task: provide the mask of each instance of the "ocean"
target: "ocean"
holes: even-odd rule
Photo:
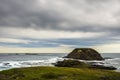
[[[63,57],[67,55],[66,53],[42,53],[36,54],[38,53],[31,53],[33,54],[29,53],[24,53],[26,54],[20,53],[14,53],[10,54],[12,53],[8,54],[7,53],[5,54],[0,54],[0,71],[9,69],[14,68],[26,67],[39,66],[55,66],[52,64],[58,61],[63,60]],[[117,71],[120,71],[120,54],[116,53],[102,53],[101,55],[105,58],[107,58],[103,61],[96,61],[96,60],[93,62],[101,62],[105,64],[103,65],[109,66],[113,66],[117,68]]]

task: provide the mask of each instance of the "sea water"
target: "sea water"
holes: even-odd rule
[[[33,54],[29,53],[24,53],[26,54],[20,53],[11,53],[13,54],[9,53],[10,54],[5,53],[4,54],[0,54],[0,71],[9,69],[14,68],[26,67],[41,66],[54,66],[53,63],[57,63],[56,62],[64,59],[62,58],[68,54],[65,53],[38,53],[40,54],[32,53]],[[117,71],[120,71],[120,54],[112,53],[104,53],[100,55],[102,55],[102,56],[106,58],[106,59],[102,61],[98,61],[94,60],[94,62],[101,62],[105,64],[103,65],[112,66],[113,66],[117,68]]]
[[[54,63],[59,60],[63,58],[62,57],[66,54],[59,53],[55,54],[57,53],[38,53],[40,54],[32,53],[33,54],[29,53],[24,53],[26,54],[20,53],[19,54],[17,53],[18,54],[14,53],[10,54],[12,53],[8,54],[0,54],[0,71],[3,70],[14,68],[26,67],[39,66],[53,66],[52,63]]]

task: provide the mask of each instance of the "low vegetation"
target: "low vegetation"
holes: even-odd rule
[[[110,71],[106,70],[96,69],[80,68],[76,68],[60,67],[30,67],[28,68],[18,68],[9,70],[1,71],[0,74],[0,80],[120,80],[120,73],[118,72]]]

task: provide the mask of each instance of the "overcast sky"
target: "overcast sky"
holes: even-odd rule
[[[13,50],[17,52],[19,47],[23,52],[24,52],[27,48],[29,53],[30,52],[41,52],[42,48],[50,50],[47,48],[53,49],[57,51],[55,52],[60,52],[59,49],[62,52],[66,52],[63,50],[65,49],[68,51],[74,48],[83,47],[89,47],[94,48],[100,51],[101,53],[106,52],[120,52],[120,4],[120,0],[51,0],[0,0],[0,52],[12,52]],[[29,50],[30,49],[35,50],[33,51]]]

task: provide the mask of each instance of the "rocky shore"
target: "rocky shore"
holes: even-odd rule
[[[102,56],[97,52],[93,49],[87,48],[78,48],[66,56],[63,61],[59,61],[54,64],[57,67],[47,67],[49,66],[43,67],[32,67],[22,68],[18,68],[2,71],[0,73],[0,80],[119,80],[120,78],[120,73],[118,72],[112,71],[110,70],[115,70],[116,68],[112,66],[104,66],[104,63],[100,62],[94,62],[95,59],[97,61],[104,60]]]
[[[95,50],[91,48],[77,48],[75,49],[70,53],[66,56],[64,57],[69,59],[67,59],[62,61],[58,61],[55,65],[55,66],[60,67],[75,67],[79,68],[84,67],[90,68],[101,69],[111,70],[115,70],[118,69],[112,66],[105,66],[104,63],[95,62],[93,61],[92,63],[92,60],[104,60],[104,58],[99,54],[101,53],[99,53]],[[91,62],[86,62],[89,60],[91,60]],[[84,62],[83,62],[79,60],[84,60]]]

